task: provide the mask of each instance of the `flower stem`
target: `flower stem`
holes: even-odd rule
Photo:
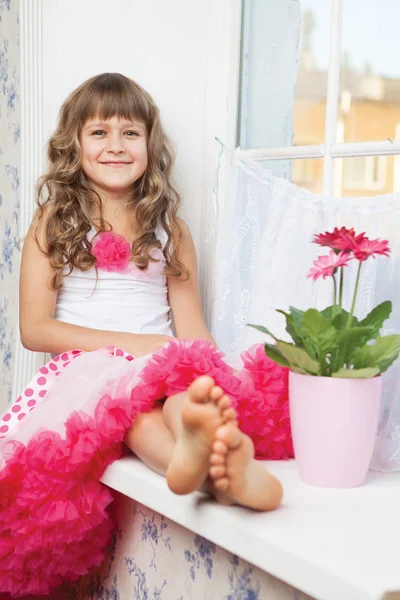
[[[344,275],[344,266],[340,267],[340,275],[339,294],[339,307],[342,308],[343,295]]]
[[[332,276],[333,282],[333,306],[334,304],[333,312],[333,316],[335,317],[337,313],[337,283],[335,275]]]
[[[358,289],[359,285],[360,275],[362,264],[360,260],[359,264],[356,281],[354,294],[350,313],[348,319],[346,327],[346,329],[349,328],[350,324],[351,324],[355,307]]]

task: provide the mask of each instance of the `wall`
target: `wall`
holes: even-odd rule
[[[11,394],[13,371],[13,359],[15,338],[17,334],[16,327],[17,287],[18,257],[19,253],[16,247],[18,233],[19,205],[20,140],[19,72],[19,0],[0,0],[0,414],[11,399]]]
[[[116,544],[102,577],[106,576],[99,588],[96,584],[97,573],[84,578],[77,584],[71,586],[65,598],[60,596],[60,600],[151,600],[313,600],[311,598],[265,572],[144,506],[116,492],[114,508],[118,525]]]

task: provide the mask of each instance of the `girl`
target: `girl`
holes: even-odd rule
[[[75,579],[103,561],[113,528],[108,509],[112,495],[98,482],[106,466],[120,456],[122,440],[151,468],[167,477],[168,486],[179,495],[202,488],[224,504],[238,504],[263,511],[278,507],[282,496],[281,484],[254,459],[254,443],[257,457],[281,458],[293,455],[288,427],[286,371],[268,360],[258,347],[243,356],[244,368],[236,375],[217,350],[204,322],[200,304],[195,250],[187,224],[177,217],[179,197],[170,181],[172,158],[154,101],[138,84],[119,74],[104,74],[91,78],[72,93],[61,108],[58,125],[48,145],[49,168],[37,187],[39,208],[25,240],[20,275],[20,328],[22,344],[31,351],[52,353],[53,359],[38,373],[0,422],[0,484],[0,591],[18,597],[28,594],[45,594],[64,581]]]

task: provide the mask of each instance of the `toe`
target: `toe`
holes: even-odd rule
[[[243,436],[239,429],[234,423],[229,421],[228,423],[223,425],[217,429],[215,435],[216,441],[220,441],[225,443],[228,448],[231,449],[238,447],[241,441]]]
[[[228,489],[229,485],[229,479],[226,477],[221,477],[223,478],[216,479],[213,483],[216,489],[220,490],[221,491],[225,491]]]
[[[225,424],[228,421],[235,421],[237,416],[235,409],[231,408],[228,408],[222,412],[222,417]]]
[[[214,453],[214,451],[210,456],[210,460],[209,458],[210,465],[218,465],[225,464],[226,458],[225,454],[218,453]]]
[[[209,474],[211,478],[216,479],[222,478],[222,477],[226,478],[226,467],[223,465],[217,465],[215,466],[211,466],[209,470]]]
[[[190,399],[194,402],[198,402],[200,403],[209,401],[209,396],[211,391],[214,386],[214,380],[209,376],[204,375],[199,377],[190,385],[189,389],[189,393]]]
[[[230,407],[231,407],[231,401],[228,395],[223,395],[218,402],[218,408],[219,406],[220,410],[224,410]]]
[[[213,386],[211,390],[210,389],[209,397],[215,402],[219,402],[224,393],[222,388],[219,386]]]
[[[222,455],[226,455],[228,451],[228,447],[225,442],[224,442],[220,440],[215,440],[212,446],[212,449],[213,453],[221,454]]]

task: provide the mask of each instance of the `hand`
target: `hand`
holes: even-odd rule
[[[175,338],[171,336],[154,334],[129,334],[128,338],[124,340],[122,347],[125,351],[129,352],[136,357],[147,355],[159,349]]]

